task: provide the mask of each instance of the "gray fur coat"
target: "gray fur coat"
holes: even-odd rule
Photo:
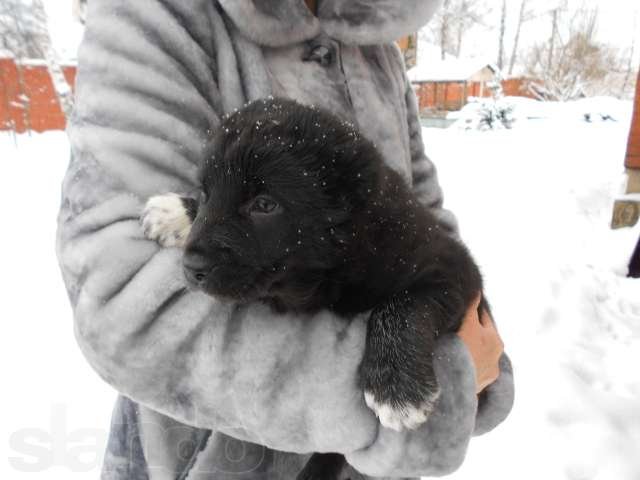
[[[292,479],[311,451],[343,452],[353,469],[344,475],[357,479],[360,475],[396,477],[446,474],[461,465],[471,436],[491,430],[507,416],[513,400],[513,384],[509,360],[503,355],[499,380],[477,399],[474,390],[474,371],[468,352],[455,334],[440,338],[436,355],[436,371],[443,391],[435,412],[421,429],[401,433],[381,428],[357,387],[356,376],[365,340],[366,317],[345,321],[326,312],[311,316],[276,315],[263,305],[229,305],[187,289],[181,271],[181,251],[161,248],[144,238],[137,220],[147,197],[169,191],[188,192],[197,188],[196,169],[209,133],[216,128],[222,115],[251,100],[273,94],[322,105],[353,122],[376,143],[388,163],[411,183],[425,205],[455,228],[453,217],[444,210],[434,167],[424,154],[414,95],[405,75],[401,55],[392,41],[423,26],[438,5],[436,0],[320,0],[317,18],[310,14],[302,0],[90,0],[85,37],[80,50],[76,109],[69,130],[73,156],[64,182],[58,233],[58,256],[75,315],[75,332],[81,349],[98,374],[123,395],[116,406],[103,475],[104,479]]]

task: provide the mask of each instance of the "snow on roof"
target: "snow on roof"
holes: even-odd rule
[[[435,81],[464,81],[468,80],[476,74],[487,68],[494,72],[499,72],[499,68],[485,59],[479,58],[459,58],[446,53],[443,61],[440,48],[432,43],[425,41],[419,41],[417,59],[417,65],[409,70],[408,74],[410,81],[414,82]]]
[[[10,59],[14,60],[16,64],[23,66],[31,67],[36,66],[47,66],[47,63],[45,59],[33,59],[31,58],[17,59],[9,52],[4,52],[0,51],[0,59]],[[77,61],[73,59],[64,59],[62,60],[58,60],[58,63],[62,66],[77,66]]]
[[[46,59],[22,59],[16,62],[23,66],[48,66]],[[63,66],[77,66],[77,61],[73,59],[64,59],[62,60],[57,60],[57,63]]]
[[[413,82],[437,81],[466,81],[478,73],[487,68],[493,73],[498,73],[498,68],[490,63],[480,61],[476,59],[446,59],[419,64],[408,71],[409,80]]]

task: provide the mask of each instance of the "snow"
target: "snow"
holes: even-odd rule
[[[522,115],[513,129],[482,132],[457,129],[423,129],[428,154],[437,164],[448,207],[458,215],[463,235],[482,267],[493,310],[516,372],[516,404],[508,420],[492,433],[472,440],[465,464],[451,479],[534,480],[634,480],[640,478],[640,377],[636,371],[640,360],[640,281],[625,278],[625,265],[640,233],[640,228],[609,230],[613,198],[621,193],[623,159],[631,105],[604,98],[567,104],[533,104],[523,101],[519,109]],[[54,255],[54,234],[60,183],[68,158],[68,145],[63,132],[26,136],[0,135],[0,217],[5,222],[0,253],[4,279],[2,315],[10,334],[3,337],[2,360],[6,392],[0,421],[9,440],[2,443],[8,459],[0,468],[2,478],[84,479],[97,478],[114,395],[84,361],[73,339],[71,314]],[[584,109],[616,113],[616,121],[585,122],[581,116]]]
[[[0,421],[3,437],[0,477],[13,480],[27,478],[66,479],[96,478],[107,436],[110,414],[115,396],[112,389],[101,381],[84,359],[75,343],[71,313],[55,257],[55,225],[60,195],[60,184],[69,156],[67,139],[63,132],[50,132],[45,134],[12,136],[5,132],[0,134],[0,217],[3,223],[0,241],[0,264],[2,268],[2,319],[9,334],[2,335],[1,357],[4,390]]]
[[[589,114],[592,122],[608,121],[626,123],[627,127],[632,111],[632,103],[610,97],[594,97],[561,103],[562,102],[543,102],[523,97],[503,97],[498,102],[503,105],[510,105],[514,109],[512,113],[516,121],[533,120],[544,120],[546,126],[550,127],[551,123],[558,124],[559,128],[566,127],[570,124],[581,124],[585,122],[585,115]],[[492,98],[478,98],[470,97],[469,102],[461,110],[448,113],[447,118],[458,120],[456,126],[464,129],[468,119],[472,119],[476,117],[484,104],[492,102]]]
[[[73,8],[71,0],[43,0],[43,2],[48,19],[48,27],[51,37],[52,44],[58,55],[61,59],[76,59],[78,46],[84,32],[84,27],[74,19],[72,14]]]
[[[46,67],[48,62],[44,59],[20,59],[16,62],[18,65],[32,67],[38,66],[42,66]],[[60,66],[77,66],[77,61],[73,59],[68,59],[60,62]]]
[[[454,81],[468,81],[471,77],[485,68],[489,68],[496,72],[500,70],[486,56],[480,57],[464,57],[458,58],[453,55],[446,53],[443,60],[440,47],[427,40],[419,34],[416,65],[407,71],[408,78],[412,82],[418,82],[431,81],[435,82]]]
[[[484,270],[489,298],[516,372],[516,404],[509,419],[496,431],[473,440],[465,464],[452,478],[459,480],[484,478],[630,480],[640,478],[640,459],[636,453],[640,442],[640,377],[636,369],[640,361],[640,281],[625,278],[627,261],[640,234],[640,227],[615,231],[609,230],[613,198],[620,193],[631,106],[609,99],[582,100],[582,107],[616,113],[618,122],[588,123],[581,119],[579,103],[539,105],[546,113],[535,120],[521,120],[514,129],[488,132],[428,129],[423,130],[428,154],[435,161],[446,196],[446,206],[458,215],[463,235]]]
[[[408,78],[412,82],[461,82],[470,81],[473,76],[479,73],[486,68],[494,72],[499,72],[498,68],[490,63],[485,61],[474,59],[466,59],[448,58],[445,60],[436,60],[428,62],[419,63],[415,66],[407,71]]]

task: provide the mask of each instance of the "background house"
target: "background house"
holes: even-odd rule
[[[0,130],[10,130],[20,133],[27,131],[41,132],[51,130],[63,130],[66,125],[66,120],[53,84],[52,77],[48,68],[44,61],[32,60],[19,62],[10,57],[0,58]],[[76,74],[76,66],[72,63],[67,63],[60,66],[65,80],[70,88],[74,85]]]
[[[454,111],[459,110],[467,104],[470,97],[491,97],[499,84],[504,94],[508,96],[518,96],[533,97],[527,87],[529,82],[527,78],[521,77],[504,79],[503,74],[495,64],[483,59],[465,59],[447,55],[442,59],[441,53],[437,47],[426,42],[421,42],[418,49],[418,61],[416,66],[408,70],[408,76],[417,95],[421,112],[432,111]]]
[[[491,64],[470,60],[462,60],[454,58],[450,58],[440,61],[423,63],[409,70],[408,75],[418,97],[420,110],[430,109],[451,111],[461,109],[467,102],[470,96],[479,97],[491,95],[491,86],[499,82],[499,72],[497,67]]]

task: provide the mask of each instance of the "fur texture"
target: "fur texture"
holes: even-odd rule
[[[186,279],[194,286],[210,294],[242,302],[263,301],[277,311],[312,313],[324,308],[346,317],[371,310],[364,358],[360,368],[360,379],[367,403],[384,426],[396,430],[416,428],[427,420],[440,394],[432,359],[438,333],[456,331],[464,314],[476,294],[482,290],[481,274],[464,245],[450,236],[438,221],[422,206],[400,176],[386,166],[374,146],[351,125],[319,108],[305,107],[288,99],[259,100],[226,118],[213,140],[201,170],[202,195],[185,247],[184,266]],[[329,468],[316,458],[316,469],[306,468],[304,478],[318,478],[338,468]],[[147,208],[142,224],[182,225],[184,222],[148,220],[153,208]],[[153,237],[169,239],[171,247],[182,232],[167,231]],[[194,200],[184,197],[182,209],[194,211]],[[326,456],[326,462],[336,462],[336,456]],[[176,196],[170,193],[166,198],[175,203]],[[154,197],[152,204],[163,203]]]
[[[413,0],[326,0],[319,2],[317,17],[312,15],[302,0],[271,0],[267,2],[256,0],[219,0],[224,10],[247,37],[258,43],[275,47],[311,39],[322,32],[347,44],[366,45],[373,45],[393,42],[399,38],[416,31],[430,19],[441,2],[437,1]]]
[[[314,315],[276,315],[260,302],[238,307],[187,288],[182,271],[182,252],[178,249],[159,249],[155,242],[145,239],[137,220],[147,198],[167,191],[191,193],[197,189],[197,171],[211,132],[217,130],[223,116],[251,100],[279,94],[307,104],[318,104],[352,122],[373,139],[386,164],[402,175],[424,206],[456,230],[454,216],[442,208],[442,195],[434,166],[425,154],[415,97],[403,69],[399,50],[380,36],[380,32],[411,34],[420,15],[414,1],[366,2],[380,9],[392,8],[397,14],[385,16],[396,25],[369,22],[375,15],[346,21],[346,36],[358,25],[370,35],[363,47],[328,38],[312,28],[280,48],[254,42],[249,31],[270,28],[259,15],[243,17],[232,15],[232,8],[243,1],[91,0],[88,4],[86,31],[79,51],[75,112],[68,126],[72,158],[63,184],[57,236],[57,255],[73,310],[75,337],[89,365],[121,395],[116,411],[136,408],[144,417],[114,415],[103,475],[110,480],[131,480],[118,467],[134,461],[143,465],[165,451],[165,467],[150,470],[150,478],[196,476],[194,472],[233,471],[234,480],[292,480],[313,450],[343,452],[352,466],[367,476],[399,478],[443,475],[455,469],[463,459],[476,424],[484,433],[504,421],[512,405],[514,387],[511,375],[504,371],[485,398],[478,410],[472,361],[458,336],[439,337],[434,362],[442,390],[434,411],[419,429],[400,432],[380,427],[357,385],[357,371],[365,349],[367,313],[347,322],[326,310]],[[141,427],[153,413],[160,423],[195,432],[214,431],[197,461],[178,472],[180,441]],[[311,42],[331,48],[333,62],[326,65],[302,59]],[[143,454],[133,459],[125,433],[134,429],[139,421]],[[229,443],[256,455],[232,464],[224,456]],[[292,12],[283,21],[305,26]],[[420,5],[435,7],[436,0],[419,0]],[[352,469],[343,478],[362,478]]]

